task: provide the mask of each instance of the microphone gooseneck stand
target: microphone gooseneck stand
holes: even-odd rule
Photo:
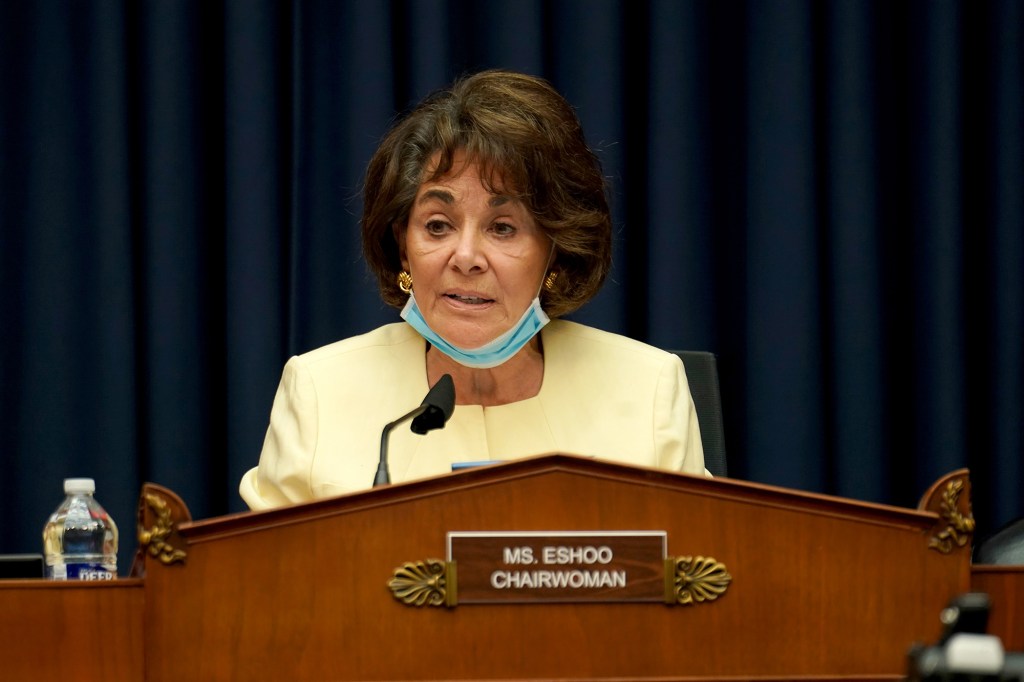
[[[378,466],[373,483],[374,487],[391,483],[388,467],[388,449],[390,433],[398,425],[412,419],[411,430],[419,435],[423,435],[432,430],[444,427],[454,410],[455,396],[453,380],[449,374],[444,374],[428,392],[422,403],[418,407],[386,425],[382,431]]]

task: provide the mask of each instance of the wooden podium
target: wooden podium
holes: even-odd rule
[[[899,679],[905,675],[908,648],[915,643],[934,643],[941,634],[939,614],[952,598],[971,589],[969,484],[966,470],[948,475],[928,491],[915,511],[725,479],[708,479],[564,455],[547,455],[269,511],[190,521],[183,504],[169,491],[147,484],[140,499],[140,577],[102,585],[12,581],[0,584],[0,647],[12,679],[60,677],[151,680],[618,679]],[[464,574],[446,558],[449,532],[564,534],[588,532],[625,534],[661,531],[667,540],[661,600],[551,601],[541,589],[529,591],[521,603],[462,603],[454,595]],[[101,613],[102,632],[76,630],[75,620]],[[91,651],[105,660],[91,667],[73,659]]]

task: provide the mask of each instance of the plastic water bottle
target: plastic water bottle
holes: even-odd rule
[[[55,580],[111,580],[117,577],[117,555],[118,533],[116,525],[94,497],[95,483],[91,478],[69,478],[64,481],[65,499],[49,518],[43,530],[46,577]]]

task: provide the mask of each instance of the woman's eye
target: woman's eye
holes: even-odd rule
[[[428,220],[425,226],[427,233],[431,235],[439,235],[443,234],[448,230],[449,226],[446,222],[439,220]]]
[[[497,235],[502,237],[513,236],[516,232],[516,228],[510,224],[504,223],[495,223],[492,227],[493,232]]]

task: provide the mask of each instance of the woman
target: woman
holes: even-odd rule
[[[620,336],[555,318],[576,310],[598,291],[610,266],[611,224],[600,163],[585,142],[575,111],[542,79],[510,72],[488,71],[468,77],[423,102],[388,133],[369,164],[365,183],[362,231],[364,253],[387,303],[401,310],[403,321],[291,358],[284,368],[259,465],[242,478],[240,494],[254,510],[365,489],[373,483],[383,425],[416,407],[430,387],[445,373],[453,377],[457,406],[446,427],[421,437],[402,427],[390,435],[389,463],[393,483],[449,472],[454,462],[507,459],[550,452],[578,454],[705,475],[696,415],[681,362],[676,356]]]

